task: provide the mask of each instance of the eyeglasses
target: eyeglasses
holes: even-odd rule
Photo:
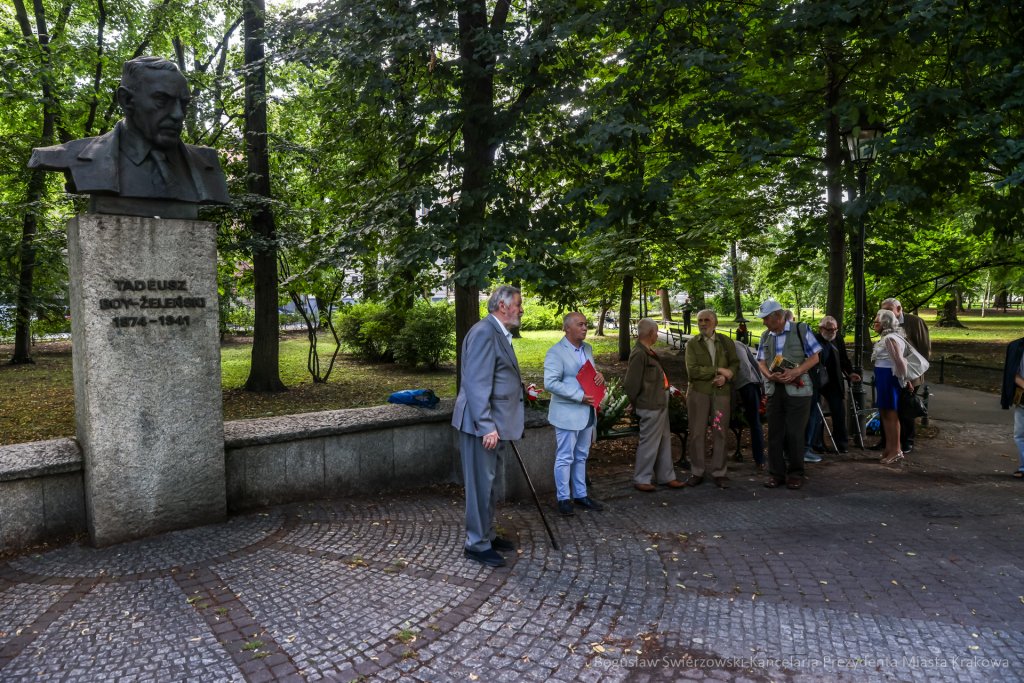
[[[821,326],[820,329],[826,331],[835,331],[839,328],[837,326],[829,327]]]

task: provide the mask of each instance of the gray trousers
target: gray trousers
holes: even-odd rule
[[[505,444],[500,441],[494,449],[488,450],[484,449],[481,437],[459,430],[460,446],[466,501],[466,549],[478,552],[490,549],[492,540],[496,538],[494,521],[496,508],[496,478],[501,469]]]
[[[668,410],[667,406],[659,410],[635,409],[639,419],[640,433],[635,465],[634,484],[651,484],[654,476],[657,484],[665,484],[676,479],[671,452],[671,437]]]

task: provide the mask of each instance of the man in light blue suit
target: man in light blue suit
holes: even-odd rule
[[[515,548],[511,542],[496,536],[494,521],[496,503],[495,478],[501,467],[501,451],[498,441],[514,441],[521,438],[524,430],[523,385],[517,359],[512,345],[510,328],[519,326],[523,311],[520,291],[508,285],[500,285],[494,289],[487,303],[489,314],[470,329],[463,342],[461,362],[461,382],[451,424],[459,431],[466,500],[466,531],[465,556],[486,566],[497,567],[506,563],[498,551],[510,551]]]
[[[585,465],[593,435],[596,419],[594,397],[586,394],[577,379],[578,370],[589,360],[594,365],[593,348],[584,341],[588,331],[587,320],[581,313],[573,312],[563,318],[564,337],[546,352],[544,367],[544,388],[552,394],[547,421],[555,427],[557,447],[554,468],[559,512],[564,515],[574,515],[572,500],[579,506],[593,510],[602,510],[603,506],[591,499],[587,494]],[[603,385],[603,375],[597,373],[594,384]],[[570,480],[572,485],[573,498],[570,492]]]

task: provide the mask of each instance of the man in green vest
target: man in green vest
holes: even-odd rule
[[[762,334],[757,356],[761,372],[767,379],[767,414],[769,433],[768,459],[769,463],[769,477],[765,484],[766,488],[776,488],[785,483],[789,489],[800,489],[803,483],[805,430],[812,405],[813,387],[808,371],[817,365],[822,347],[806,324],[787,321],[781,305],[773,299],[763,302],[756,317],[763,318],[767,330]]]

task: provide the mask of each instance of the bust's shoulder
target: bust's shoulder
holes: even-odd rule
[[[100,138],[94,137],[73,140],[63,144],[38,148],[34,148],[28,165],[29,169],[62,170],[76,161],[83,150],[93,142],[107,136],[101,136]]]
[[[219,154],[216,149],[204,146],[185,144],[185,146],[193,157],[198,159],[204,162],[208,168],[220,168]]]

